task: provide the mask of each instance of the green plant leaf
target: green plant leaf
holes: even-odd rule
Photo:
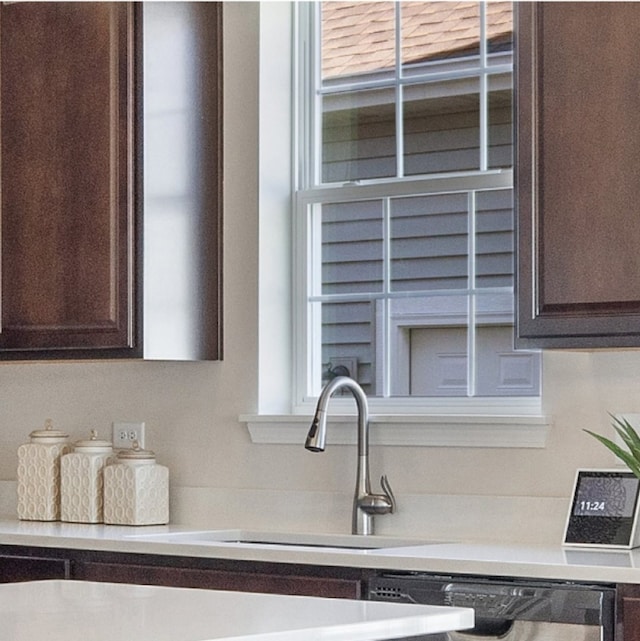
[[[631,455],[640,463],[640,437],[635,430],[627,420],[616,417],[610,414],[613,420],[613,426],[616,431],[621,437],[628,448]]]
[[[611,451],[613,452],[615,456],[622,460],[627,466],[633,474],[640,478],[640,464],[636,458],[629,452],[625,450],[609,439],[601,435],[585,429],[584,431],[595,438]]]

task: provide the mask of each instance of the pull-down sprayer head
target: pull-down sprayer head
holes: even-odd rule
[[[305,448],[313,452],[322,452],[325,450],[326,436],[326,411],[322,409],[317,408],[305,442]]]

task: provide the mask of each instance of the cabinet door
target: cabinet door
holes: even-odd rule
[[[66,579],[70,578],[70,563],[67,559],[25,556],[5,556],[3,554],[0,558],[0,583],[16,582],[51,579]]]
[[[618,596],[617,611],[616,632],[615,637],[616,641],[640,641],[640,586],[624,584],[626,585],[619,585],[617,589]]]
[[[30,2],[2,4],[0,9],[1,97],[1,192],[2,256],[0,358],[40,358],[50,356],[78,356],[82,350],[130,348],[134,341],[135,264],[134,209],[136,203],[134,147],[136,133],[135,110],[134,20],[136,11],[131,3]]]
[[[632,63],[638,56],[640,37],[640,5],[636,3],[547,2],[531,3],[517,3],[516,196],[518,223],[518,291],[517,344],[522,347],[607,347],[640,345],[640,179],[640,121],[637,108],[640,103],[640,67]]]

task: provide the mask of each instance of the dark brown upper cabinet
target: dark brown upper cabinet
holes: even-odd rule
[[[517,321],[516,344],[521,347],[568,348],[625,347],[640,345],[640,122],[640,68],[636,63],[640,49],[640,4],[634,3],[583,2],[517,2],[516,61],[516,199],[518,236]]]
[[[0,359],[139,358],[194,360],[221,358],[221,261],[222,133],[221,3],[26,2],[0,4],[0,164],[2,252]]]

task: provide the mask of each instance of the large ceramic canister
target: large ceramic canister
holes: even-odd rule
[[[61,457],[71,450],[68,440],[68,434],[54,428],[49,418],[45,423],[44,429],[34,431],[30,433],[30,442],[22,445],[18,449],[17,487],[18,501],[18,518],[24,520],[55,521],[60,519],[60,465]]]
[[[144,525],[165,524],[169,522],[169,472],[167,467],[158,464],[152,451],[141,449],[135,441],[134,446],[130,449],[120,451],[115,462],[104,467],[104,522],[108,524],[133,525]]]
[[[90,438],[75,443],[73,452],[63,455],[61,461],[61,520],[69,522],[90,523],[103,523],[103,469],[113,456],[112,442],[98,439],[96,430],[92,430]]]

